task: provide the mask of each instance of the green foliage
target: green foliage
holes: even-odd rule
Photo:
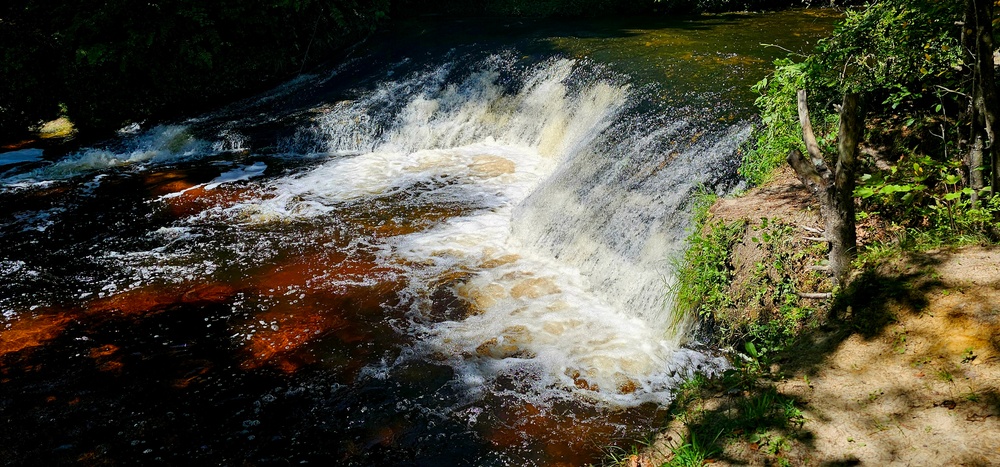
[[[738,170],[739,174],[752,185],[759,185],[767,181],[773,171],[785,162],[785,158],[789,150],[796,148],[804,149],[801,136],[801,128],[798,121],[796,95],[797,90],[805,88],[806,78],[804,63],[795,63],[788,59],[780,59],[775,62],[775,71],[754,85],[752,89],[760,95],[755,102],[760,112],[760,125],[755,128],[754,135],[755,143],[745,155]]]
[[[911,103],[927,95],[937,85],[954,80],[964,64],[960,40],[961,28],[954,26],[962,17],[963,2],[951,0],[875,0],[862,9],[848,11],[846,17],[829,38],[820,43],[810,61],[811,73],[818,87],[843,92],[858,92],[867,94],[882,101],[893,109],[904,103]]]
[[[784,163],[784,158],[791,148],[803,149],[796,107],[796,90],[808,88],[810,95],[810,110],[815,132],[831,149],[837,126],[833,107],[845,92],[860,92],[870,104],[881,103],[881,107],[868,106],[873,116],[887,116],[902,110],[917,114],[955,114],[965,106],[965,93],[953,92],[965,85],[963,71],[964,64],[960,37],[961,29],[954,24],[962,18],[962,3],[949,0],[875,0],[862,9],[847,10],[845,18],[830,36],[819,43],[814,54],[796,62],[786,59],[776,61],[773,74],[757,83],[753,89],[760,94],[756,102],[760,110],[761,124],[755,131],[755,143],[742,162],[740,174],[754,185],[762,183],[776,167]]]
[[[692,432],[686,440],[681,444],[672,449],[673,455],[670,461],[663,465],[666,467],[700,467],[709,459],[714,455],[721,451],[717,444],[718,437],[722,435],[722,431],[719,431],[711,441],[707,443],[700,439],[697,433]]]
[[[676,315],[694,313],[702,317],[711,316],[714,311],[731,305],[728,289],[731,278],[729,257],[733,243],[738,239],[745,227],[745,223],[739,222],[728,224],[721,223],[705,226],[706,217],[702,214],[695,217],[697,230],[689,236],[689,247],[685,254],[679,271],[676,292]],[[700,204],[710,206],[714,196],[701,197]],[[701,210],[706,212],[707,207]]]
[[[713,327],[713,337],[722,343],[741,346],[745,354],[732,353],[732,368],[725,371],[721,379],[709,380],[699,377],[680,387],[671,412],[683,420],[690,434],[674,447],[669,466],[703,465],[706,460],[721,452],[726,443],[739,441],[757,444],[760,453],[779,465],[789,465],[784,457],[806,421],[794,399],[780,394],[771,386],[761,384],[770,370],[770,358],[790,346],[813,315],[813,309],[801,303],[796,291],[805,264],[821,256],[820,252],[797,244],[792,226],[766,219],[749,227],[746,222],[712,223],[706,213],[715,197],[703,194],[696,203],[696,228],[689,238],[690,246],[680,270],[678,305],[687,312],[696,313]],[[749,239],[764,257],[750,274],[734,286],[733,248],[741,240],[746,241],[747,228],[753,229],[753,238]],[[740,395],[727,399],[722,408],[710,411],[698,407],[705,393],[716,394],[721,392]]]
[[[755,84],[752,88],[758,95],[755,104],[759,110],[760,122],[754,130],[752,143],[746,153],[737,172],[752,185],[761,185],[767,181],[776,168],[784,164],[789,150],[796,149],[805,152],[797,108],[797,90],[810,88],[809,62],[794,62],[788,58],[775,60],[775,69],[771,74]],[[821,145],[831,147],[834,143],[838,121],[837,115],[826,111],[825,106],[811,109],[811,119],[814,131]]]
[[[792,344],[807,321],[814,313],[814,309],[802,302],[797,293],[802,279],[804,264],[821,256],[823,252],[804,249],[795,243],[794,230],[792,226],[763,218],[755,230],[755,235],[750,239],[766,254],[765,259],[756,263],[752,272],[743,285],[742,290],[736,291],[734,295],[744,310],[755,313],[756,319],[729,319],[719,325],[730,340],[747,342],[748,352],[754,359],[763,360],[769,352],[785,349]],[[807,281],[811,289],[817,285],[811,281],[819,282],[815,273],[807,273]]]
[[[726,388],[733,390],[740,390],[753,388],[761,377],[765,376],[768,371],[768,360],[766,356],[767,348],[762,348],[763,353],[758,351],[752,342],[745,342],[744,347],[747,354],[741,355],[737,355],[733,362],[733,367],[725,371],[721,380],[721,384]]]
[[[953,243],[976,243],[989,242],[995,235],[996,219],[1000,219],[1000,197],[990,195],[990,187],[986,187],[978,193],[979,201],[974,208],[972,204],[973,190],[964,184],[962,174],[962,161],[954,159],[939,160],[927,155],[913,154],[903,157],[886,171],[874,170],[862,175],[854,195],[859,198],[862,209],[860,216],[875,214],[884,219],[892,219],[899,227],[911,232],[912,239],[927,247],[937,246],[946,241]]]
[[[755,248],[763,252],[766,259],[756,264],[738,286],[734,286],[733,248],[744,236],[748,226],[745,221],[712,223],[706,217],[707,208],[696,209],[696,228],[689,238],[689,248],[677,268],[678,280],[675,290],[677,315],[693,313],[714,328],[714,338],[723,343],[745,347],[750,360],[737,366],[738,372],[749,379],[754,379],[765,365],[768,354],[789,347],[814,313],[814,309],[799,298],[797,292],[801,285],[804,265],[823,254],[817,250],[804,249],[794,244],[793,227],[763,218],[759,225],[753,226]],[[819,282],[819,275],[809,272],[807,281]],[[699,203],[703,206],[715,197],[704,195]]]
[[[844,92],[858,92],[865,97],[870,123],[865,143],[883,160],[861,159],[860,179],[855,195],[859,200],[858,220],[874,219],[874,224],[886,232],[902,232],[897,239],[922,248],[948,243],[953,244],[992,242],[1000,236],[995,227],[1000,220],[999,201],[986,189],[976,193],[980,201],[974,205],[972,189],[966,185],[969,170],[962,161],[967,147],[968,116],[971,77],[961,45],[962,2],[942,0],[874,0],[863,8],[850,10],[830,37],[820,42],[814,54],[797,62],[777,60],[774,74],[756,84],[762,125],[755,129],[756,142],[743,161],[739,172],[754,185],[762,182],[792,148],[802,149],[795,99],[796,89],[808,89],[813,127],[826,154],[834,154],[836,118],[832,109]],[[877,246],[873,252],[887,250]],[[981,167],[972,170],[993,170]]]
[[[806,420],[794,399],[778,392],[773,385],[760,387],[748,387],[736,396],[724,399],[723,405],[716,410],[708,411],[698,407],[704,401],[696,396],[679,399],[673,406],[675,412],[681,412],[689,433],[685,439],[672,448],[673,458],[664,466],[699,466],[712,457],[721,453],[725,444],[733,442],[745,442],[757,445],[759,453],[769,457],[780,465],[786,460],[779,456],[791,448],[791,443],[798,438]],[[705,394],[714,394],[713,388],[703,387]]]
[[[395,0],[393,4],[394,10],[405,14],[418,14],[424,12],[432,12],[458,14],[483,14],[507,16],[535,16],[594,17],[607,15],[662,14],[689,14],[711,12],[762,10],[805,6],[808,2],[801,0],[533,0],[486,0],[479,2],[470,2],[459,0],[439,0],[431,1],[409,0]]]

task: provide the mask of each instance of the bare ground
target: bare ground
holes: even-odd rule
[[[764,453],[766,445],[738,436],[710,459],[707,465],[762,465],[979,466],[1000,465],[1000,248],[971,247],[892,258],[876,270],[856,277],[848,305],[827,325],[806,333],[802,342],[771,366],[772,381],[767,382],[781,397],[792,399],[804,417],[801,425],[772,431],[770,452]],[[816,209],[810,207],[809,195],[788,170],[765,187],[753,190],[741,198],[721,200],[712,210],[714,217],[725,219],[781,218],[792,224],[818,227]],[[636,466],[659,465],[667,460],[688,429],[680,416],[641,454],[625,462]],[[745,394],[711,394],[687,408],[702,417],[725,416]],[[774,436],[783,438],[776,447]]]
[[[805,349],[779,367],[786,377],[777,384],[778,391],[799,401],[807,421],[803,426],[813,436],[790,453],[798,465],[901,465],[923,466],[942,465],[1000,465],[1000,272],[1000,249],[967,248],[899,259],[877,276],[859,278],[870,282],[851,310],[854,316],[844,317],[847,323],[859,323],[856,328],[811,340],[812,353]]]

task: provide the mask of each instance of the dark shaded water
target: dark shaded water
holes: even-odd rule
[[[9,465],[251,464],[440,465],[579,465],[601,461],[604,446],[629,443],[659,424],[674,387],[695,372],[714,373],[726,363],[691,339],[694,323],[670,310],[671,257],[683,249],[689,196],[703,186],[721,193],[734,187],[738,147],[748,134],[749,87],[780,52],[762,41],[798,50],[827,30],[833,18],[822,12],[790,12],[770,15],[730,15],[683,21],[530,22],[423,21],[368,43],[337,69],[298,79],[266,95],[176,125],[124,129],[119,139],[91,148],[0,166],[0,280],[0,457]]]

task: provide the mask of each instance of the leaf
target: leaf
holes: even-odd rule
[[[961,192],[951,192],[953,193],[948,193],[944,195],[944,199],[950,201],[960,198],[962,194]]]
[[[875,194],[875,190],[869,187],[860,187],[855,190],[854,196],[862,198],[869,198]]]
[[[893,194],[897,192],[908,192],[912,191],[913,187],[912,185],[887,184],[880,190],[882,194],[888,195]]]

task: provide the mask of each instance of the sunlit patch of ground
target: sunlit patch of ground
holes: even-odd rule
[[[892,295],[867,303],[858,303],[854,318],[864,320],[864,313],[888,313],[892,321],[871,338],[854,333],[817,365],[789,374],[778,389],[801,400],[807,420],[805,427],[815,434],[814,447],[800,449],[801,459],[850,461],[865,465],[993,465],[1000,456],[1000,249],[967,248],[962,250],[933,253],[915,261],[930,265],[913,267],[917,277],[902,282],[909,294],[918,294],[923,300],[901,300]]]

